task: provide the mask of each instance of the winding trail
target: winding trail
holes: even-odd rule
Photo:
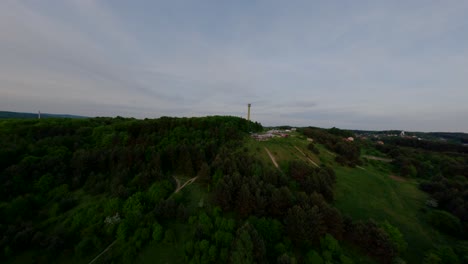
[[[176,190],[175,189],[174,193],[178,193],[181,190],[186,186],[193,183],[198,177],[199,176],[192,178],[188,180],[181,186],[180,187],[180,182],[177,178],[173,177],[176,179],[177,185],[178,186]]]
[[[362,157],[372,160],[376,160],[389,163],[393,161],[393,159],[378,157],[370,155],[363,155]]]
[[[276,168],[280,168],[279,167],[274,157],[266,147],[265,148],[266,152],[267,152],[271,159],[273,163]]]
[[[357,165],[356,167],[363,170],[367,170],[366,169],[362,167]]]
[[[177,186],[175,191],[174,192],[174,193],[178,192],[177,189],[178,191],[181,185],[180,182],[180,180],[174,176],[172,177],[175,179],[176,183]]]
[[[294,146],[299,152],[303,154],[304,158],[305,156],[307,160],[308,159],[311,163],[317,167],[321,167],[319,165],[312,160],[301,150],[296,146]]]
[[[88,263],[91,264],[94,262],[102,255],[112,247],[117,241],[116,239],[113,243],[112,243],[97,256],[92,260]]]

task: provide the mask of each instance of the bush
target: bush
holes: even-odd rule
[[[164,241],[164,243],[168,244],[172,244],[176,242],[176,237],[174,231],[171,229],[170,229],[165,232]]]
[[[387,221],[386,221],[379,226],[386,232],[394,246],[397,250],[399,255],[400,255],[406,251],[408,245],[404,238],[402,234],[397,227],[393,226]]]
[[[461,223],[459,219],[453,215],[447,212],[439,210],[433,210],[428,214],[429,219],[429,223],[439,230],[443,232],[453,236],[458,237],[462,236],[463,229]]]
[[[153,231],[152,236],[153,240],[155,240],[157,242],[161,241],[161,240],[163,237],[164,230],[162,226],[158,223],[156,222],[153,226]]]

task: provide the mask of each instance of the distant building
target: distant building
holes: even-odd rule
[[[258,141],[266,141],[274,137],[275,136],[271,133],[267,133],[263,134],[253,134],[250,136]]]
[[[379,145],[384,145],[384,142],[382,141],[377,141],[376,143]]]
[[[349,137],[348,136],[347,141],[353,142],[354,140],[354,138],[353,137]]]

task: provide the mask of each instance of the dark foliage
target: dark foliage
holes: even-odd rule
[[[328,130],[316,128],[304,128],[300,131],[306,136],[323,145],[328,149],[338,154],[336,161],[340,164],[353,167],[357,165],[361,165],[362,163],[360,159],[360,149],[359,145],[352,142],[346,141],[346,138],[353,136],[351,132],[334,128]]]
[[[249,131],[256,131],[262,128],[258,123],[252,123],[240,118],[232,117],[213,116],[204,118],[168,118],[139,120],[123,118],[5,120],[0,122],[0,235],[1,257],[12,257],[25,251],[38,249],[38,259],[48,262],[59,254],[68,255],[76,253],[76,257],[85,257],[84,252],[90,256],[116,238],[130,249],[122,251],[123,260],[131,260],[142,246],[150,240],[155,216],[162,221],[175,219],[186,220],[188,216],[186,208],[172,199],[165,200],[175,187],[173,175],[194,176],[198,173],[207,182],[210,178],[210,166],[223,148],[237,146]],[[83,207],[87,199],[96,201]]]
[[[360,248],[372,256],[379,260],[380,263],[392,263],[393,259],[397,256],[397,248],[395,247],[385,231],[378,226],[377,223],[372,220],[364,222],[361,221],[349,224],[345,227],[346,231],[345,234],[347,239],[352,242],[360,246]]]

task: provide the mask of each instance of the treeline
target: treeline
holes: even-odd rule
[[[204,118],[173,118],[165,117],[153,120],[139,120],[123,118],[11,120],[0,121],[0,245],[2,258],[17,257],[27,251],[36,252],[34,261],[47,263],[58,256],[64,259],[77,258],[89,259],[96,251],[105,247],[117,238],[125,259],[132,259],[141,247],[153,237],[159,238],[161,229],[155,220],[186,216],[186,210],[167,198],[175,188],[174,175],[193,176],[202,171],[213,161],[221,147],[238,146],[248,132],[262,130],[262,125],[234,117],[213,116]]]
[[[448,142],[435,141],[427,140],[419,140],[415,138],[388,137],[384,139],[385,143],[398,146],[406,147],[417,148],[425,150],[440,152],[449,152],[468,153],[468,147],[461,144],[457,144]]]
[[[416,148],[398,146],[398,145],[387,144],[385,145],[377,145],[376,149],[393,159],[393,164],[397,173],[405,177],[411,177],[427,179],[439,175],[444,175],[449,177],[457,175],[462,175],[468,178],[468,155],[459,153],[447,153]]]
[[[396,144],[377,145],[377,149],[394,159],[392,163],[394,167],[395,172],[404,177],[410,177],[423,179],[420,185],[420,189],[430,194],[433,200],[428,202],[429,206],[445,210],[446,212],[432,210],[428,212],[427,221],[441,231],[450,235],[460,238],[466,238],[468,230],[468,155],[463,153],[444,152],[453,145],[451,144],[428,143],[424,141],[417,142],[424,142],[413,147],[412,143],[408,143],[405,147],[401,147],[400,141],[391,141]],[[439,146],[445,146],[440,149]]]
[[[460,143],[464,144],[468,143],[468,134],[466,133],[458,133],[440,132],[430,132],[432,133],[427,133],[435,137],[443,138],[448,140],[451,141]]]
[[[313,139],[316,142],[322,144],[329,150],[339,155],[335,159],[339,164],[353,167],[357,165],[361,165],[363,163],[360,159],[360,146],[356,143],[345,140],[345,139],[354,135],[350,131],[343,130],[336,128],[326,129],[314,128],[311,127],[299,129],[306,136]]]

